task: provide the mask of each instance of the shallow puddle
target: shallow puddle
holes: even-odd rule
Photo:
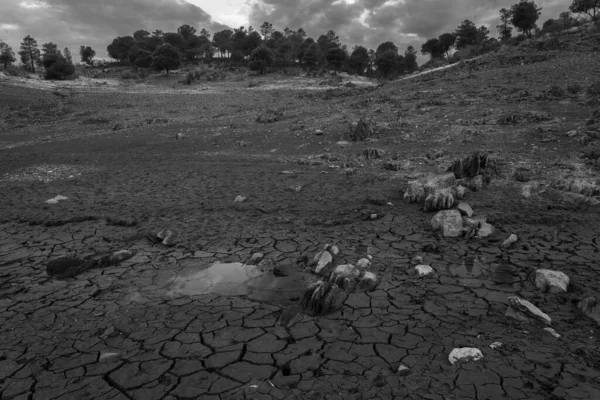
[[[516,273],[513,266],[501,261],[497,262],[486,262],[485,258],[481,256],[471,256],[464,259],[461,264],[454,264],[449,267],[449,272],[451,276],[458,277],[460,282],[466,286],[473,287],[478,287],[483,285],[484,283],[510,286],[520,280]]]
[[[279,277],[274,275],[272,270],[237,262],[233,263],[222,263],[218,262],[205,269],[199,270],[200,266],[195,270],[191,269],[170,280],[168,296],[175,297],[179,295],[193,296],[211,293],[226,296],[246,296],[251,299],[264,301],[293,300],[301,297],[308,285],[314,279],[309,275],[291,271],[288,276]]]

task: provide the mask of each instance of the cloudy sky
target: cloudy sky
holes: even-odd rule
[[[139,29],[173,31],[183,24],[190,24],[198,29],[205,28],[213,33],[226,27],[253,26],[257,28],[265,21],[272,22],[276,29],[290,28],[295,29],[302,27],[309,35],[315,38],[333,28],[343,42],[350,48],[357,44],[372,48],[385,41],[391,40],[402,50],[411,44],[417,48],[427,39],[454,30],[463,19],[470,19],[478,25],[487,25],[493,36],[497,36],[498,10],[503,7],[509,7],[518,0],[187,0],[0,0],[0,40],[7,42],[16,52],[23,37],[30,34],[41,44],[51,41],[58,44],[60,48],[69,47],[75,55],[80,45],[92,46],[97,52],[98,57],[106,57],[106,47],[114,37],[128,35]],[[566,10],[572,0],[537,0],[537,4],[543,8],[539,26],[548,18],[556,18],[559,13]]]

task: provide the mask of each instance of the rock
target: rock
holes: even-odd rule
[[[424,186],[421,182],[417,181],[409,181],[408,186],[404,193],[403,198],[404,202],[409,203],[418,203],[424,201],[426,197],[425,194]]]
[[[455,210],[445,210],[439,212],[432,218],[431,222],[431,226],[434,231],[441,231],[444,237],[458,237],[462,235],[463,231],[463,223],[461,215],[459,211]]]
[[[324,132],[322,130],[318,129],[315,131],[315,135],[319,136],[323,135]]]
[[[314,259],[317,263],[316,267],[314,272],[318,274],[323,273],[321,274],[325,274],[324,270],[332,264],[333,260],[332,254],[325,250],[316,254]]]
[[[234,203],[242,203],[246,201],[247,201],[247,197],[246,197],[239,195],[234,199]]]
[[[406,376],[410,374],[410,368],[403,364],[400,364],[400,365],[397,372],[399,376]]]
[[[348,264],[337,266],[331,274],[329,279],[329,283],[337,285],[338,287],[347,292],[350,292],[355,287],[357,283],[357,279],[361,274],[360,270],[353,265]]]
[[[377,275],[371,272],[364,272],[364,273],[360,278],[358,282],[358,288],[362,290],[368,291],[372,291],[376,288],[379,283],[379,279],[378,279]]]
[[[458,185],[455,189],[455,198],[459,200],[463,199],[468,189],[460,185]]]
[[[110,264],[116,264],[133,257],[137,252],[136,250],[121,250],[112,254],[109,259]]]
[[[480,238],[485,238],[490,236],[495,232],[495,228],[490,224],[486,222],[482,222],[477,232],[477,237]]]
[[[341,289],[336,285],[321,280],[310,285],[306,291],[302,300],[302,306],[307,313],[314,315],[323,315],[338,310],[343,304],[347,296],[346,292]]]
[[[420,265],[424,263],[423,258],[420,256],[414,256],[411,261],[411,264],[417,266],[415,265]]]
[[[339,141],[335,143],[337,144],[336,145],[340,146],[341,147],[346,147],[350,145],[351,143],[348,141]]]
[[[359,260],[358,261],[356,264],[357,267],[361,269],[365,269],[366,268],[371,264],[371,260],[370,260],[367,258],[363,258]]]
[[[125,126],[123,124],[119,123],[118,123],[114,125],[112,129],[113,131],[117,131],[125,129]]]
[[[445,188],[443,189],[437,189],[434,193],[427,195],[424,204],[424,208],[426,211],[439,210],[446,210],[452,208],[455,204],[455,200],[452,188]]]
[[[452,165],[448,168],[447,172],[453,172],[456,178],[458,179],[466,177],[474,177],[480,174],[482,168],[486,168],[488,163],[488,154],[483,152],[475,152],[467,157],[463,159],[458,159],[454,161]]]
[[[45,203],[50,204],[55,204],[59,203],[59,201],[67,200],[68,198],[64,196],[60,195],[58,195],[53,198],[45,201]]]
[[[489,346],[493,349],[496,349],[501,347],[502,345],[502,343],[498,342],[494,342]]]
[[[104,353],[100,354],[98,361],[100,363],[106,363],[115,362],[121,360],[121,354],[119,353],[114,353],[110,352],[112,353]]]
[[[585,314],[585,315],[594,320],[600,325],[600,304],[595,297],[589,297],[579,302],[577,308]]]
[[[176,134],[175,139],[177,140],[181,140],[185,138],[186,136],[182,133],[180,132]]]
[[[478,175],[474,177],[464,178],[458,181],[460,185],[465,187],[473,191],[481,190],[483,187],[483,177],[480,175]]]
[[[536,272],[535,282],[536,286],[539,290],[543,292],[556,293],[562,293],[566,292],[570,281],[569,277],[565,274],[561,272],[545,269],[537,269]]]
[[[334,245],[327,248],[325,249],[328,250],[332,255],[336,256],[339,255],[340,251],[338,247],[339,246]]]
[[[529,302],[525,300],[513,296],[508,298],[509,307],[505,315],[514,318],[527,322],[531,318],[532,318],[548,325],[552,324],[551,323],[551,319],[548,315],[544,313],[538,308]]]
[[[549,333],[556,338],[560,338],[562,336],[559,334],[553,329],[549,327],[547,327],[543,330]]]
[[[163,245],[167,246],[171,246],[175,245],[176,242],[177,232],[173,230],[169,229],[163,229],[156,234],[156,238],[158,238]]]
[[[277,277],[284,277],[289,275],[289,271],[288,270],[287,265],[283,265],[279,264],[273,268],[273,275],[275,275]]]
[[[84,260],[68,257],[62,257],[48,262],[46,270],[48,275],[64,275],[73,270],[77,271],[81,267],[83,266],[85,262]]]
[[[507,248],[511,246],[518,241],[518,236],[515,234],[510,234],[508,238],[502,243],[501,247],[503,248]]]
[[[477,361],[483,358],[483,354],[479,349],[475,348],[464,347],[462,348],[456,348],[452,350],[449,356],[449,361],[453,366],[457,362]]]
[[[457,182],[455,177],[453,173],[446,173],[448,174],[437,175],[428,179],[424,186],[425,194],[427,195],[435,193],[437,190],[451,188],[456,186]]]
[[[248,260],[247,264],[252,265],[256,265],[262,261],[264,259],[265,255],[262,253],[258,252],[251,255],[250,259]]]
[[[466,203],[462,202],[458,204],[457,208],[461,214],[462,215],[470,218],[471,217],[473,216],[473,212],[472,208]]]
[[[464,227],[470,229],[468,230],[475,229],[479,229],[479,228],[483,222],[486,222],[480,219],[464,217],[462,217]]]
[[[293,185],[286,188],[287,191],[299,193],[302,189],[302,186],[298,185]]]
[[[426,276],[433,273],[434,271],[432,267],[428,265],[417,265],[415,268],[415,269],[420,277]]]

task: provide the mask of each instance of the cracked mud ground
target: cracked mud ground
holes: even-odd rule
[[[209,90],[171,89],[163,80],[142,90],[70,90],[63,96],[1,82],[3,123],[0,160],[0,399],[9,399],[500,399],[600,399],[600,373],[597,324],[577,311],[577,302],[596,293],[600,283],[600,216],[592,210],[575,210],[545,197],[520,198],[519,183],[510,177],[512,167],[527,167],[536,180],[585,169],[576,155],[585,148],[565,133],[581,126],[594,110],[575,96],[537,101],[533,96],[547,89],[548,83],[588,85],[599,55],[575,52],[543,62],[497,67],[485,64],[412,81],[392,83],[376,89],[347,89],[348,97],[337,97],[323,90],[247,88],[246,82],[210,83]],[[172,293],[172,279],[223,262],[245,262],[255,252],[295,273],[310,274],[302,260],[312,257],[328,243],[338,245],[342,262],[354,263],[367,255],[373,256],[372,270],[382,278],[376,291],[350,294],[341,310],[318,318],[302,314],[295,292],[239,296]],[[408,180],[422,172],[442,172],[453,159],[478,148],[491,149],[503,162],[501,175],[484,190],[467,194],[466,201],[497,228],[497,234],[487,239],[438,238],[427,225],[433,214],[402,202],[402,191]],[[46,275],[47,261],[63,256],[82,257],[122,249],[138,250],[133,259],[62,280]],[[552,327],[562,336],[555,338],[538,325],[506,318],[507,297],[516,295],[531,302],[553,318]],[[530,277],[536,268],[558,269],[571,277],[570,291],[563,294],[539,293]],[[369,142],[338,145],[349,124],[363,115],[372,116],[385,128]],[[510,112],[548,112],[550,119],[524,122],[512,126],[476,125],[464,121]],[[473,259],[485,266],[508,266],[512,277],[499,283],[471,270]],[[178,244],[170,248],[148,241],[143,233],[168,227],[178,232]],[[450,365],[448,355],[456,347],[479,347],[483,360]],[[366,148],[377,148],[403,165],[397,172],[380,168],[387,159],[371,161],[360,156]],[[419,254],[435,269],[435,277],[420,278],[411,273],[410,259]],[[254,119],[269,106],[283,109],[283,121],[260,125]],[[509,233],[517,233],[520,242],[508,250],[499,246]],[[449,154],[432,162],[424,154],[443,148]],[[44,203],[58,193],[69,198],[56,204]],[[233,203],[237,195],[248,196],[247,202]],[[398,374],[400,364],[410,372]],[[113,132],[116,122],[125,128]],[[181,131],[186,139],[173,139]]]

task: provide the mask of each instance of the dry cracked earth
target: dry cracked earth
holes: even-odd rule
[[[523,181],[546,183],[557,176],[595,178],[597,169],[579,157],[593,145],[578,141],[598,104],[584,91],[592,82],[600,55],[589,48],[578,49],[573,39],[571,50],[545,51],[541,60],[526,49],[519,55],[484,59],[437,74],[375,86],[321,86],[318,79],[259,77],[182,86],[182,76],[155,77],[148,83],[41,89],[1,79],[0,129],[0,399],[478,399],[600,399],[599,324],[576,308],[581,299],[596,295],[600,281],[600,218],[596,208],[578,208],[542,193],[521,197]],[[484,189],[468,193],[464,200],[497,229],[489,238],[442,238],[428,226],[433,215],[417,204],[404,204],[401,197],[408,181],[424,174],[444,172],[453,160],[479,148],[492,151],[499,161],[499,172]],[[299,302],[308,283],[317,281],[309,261],[328,243],[340,247],[337,264],[352,263],[369,255],[380,282],[374,291],[351,293],[340,310],[318,317],[305,314]],[[136,251],[131,259],[62,279],[46,274],[47,262],[62,257],[86,258],[121,250]],[[505,316],[510,295],[530,301],[551,317],[554,337],[534,321],[525,322]],[[572,279],[567,293],[542,293],[531,278],[538,267],[562,271]],[[250,257],[259,251],[280,273],[239,282]],[[367,142],[345,142],[349,124],[364,116],[377,129]],[[451,364],[449,352],[458,347],[480,348],[484,358]],[[177,233],[172,246],[152,242],[145,234],[167,228]],[[423,278],[415,274],[410,261],[420,255],[436,272]],[[508,249],[500,245],[513,232],[520,240]],[[258,114],[276,116],[271,123],[256,122]],[[551,84],[566,90],[556,96],[547,95]],[[68,198],[52,205],[45,202],[58,194]],[[570,94],[565,88],[578,84],[582,91]]]

